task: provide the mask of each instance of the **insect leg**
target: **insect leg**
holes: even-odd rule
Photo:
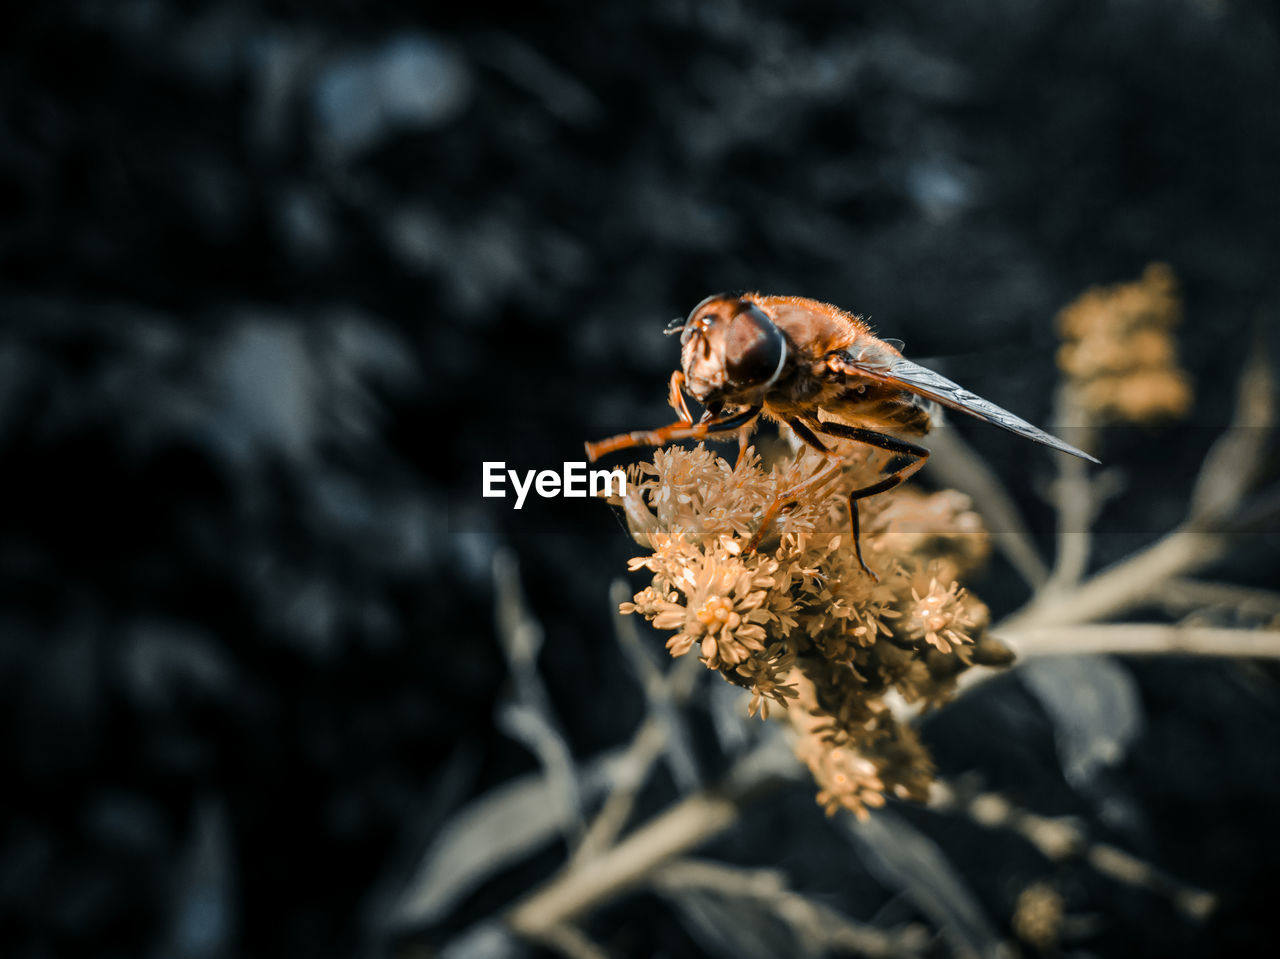
[[[622,449],[645,445],[660,446],[681,439],[703,439],[718,433],[731,432],[748,425],[759,415],[761,407],[757,405],[732,414],[703,420],[697,423],[681,421],[650,431],[637,431],[612,437],[598,442],[585,444],[587,455],[592,462],[609,453]]]
[[[777,494],[765,512],[755,534],[747,545],[746,552],[753,552],[770,525],[779,512],[794,505],[798,497],[812,486],[819,485],[835,474],[843,464],[842,459],[832,451],[798,418],[790,418],[788,424],[804,442],[828,456],[831,461],[806,480],[792,488]]]
[[[680,422],[688,424],[693,423],[693,418],[688,409],[683,392],[685,381],[685,374],[680,370],[675,370],[671,376],[669,391],[669,403],[678,415]]]
[[[849,507],[855,554],[862,569],[874,580],[879,579],[869,568],[863,559],[860,546],[859,512],[856,501],[891,489],[902,483],[922,467],[930,454],[924,447],[870,430],[825,421],[816,423],[818,430],[828,435],[858,441],[890,451],[900,458],[912,457],[911,461],[874,484],[852,491],[849,497]]]
[[[802,441],[822,452],[831,455],[835,455],[828,448],[803,421],[797,418],[788,419],[788,424],[796,434],[800,437]]]
[[[747,450],[750,433],[749,427],[743,426],[738,431],[738,438],[739,450],[737,458],[735,462],[735,470],[741,463]]]

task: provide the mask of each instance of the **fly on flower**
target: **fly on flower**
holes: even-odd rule
[[[739,433],[740,443],[763,414],[789,426],[803,442],[826,455],[828,462],[802,483],[778,493],[765,512],[747,549],[754,549],[779,511],[790,506],[804,491],[833,477],[846,463],[821,437],[862,442],[894,454],[886,474],[878,481],[849,493],[849,507],[855,553],[863,571],[875,578],[861,556],[857,500],[897,487],[924,465],[930,451],[901,437],[928,433],[938,405],[961,411],[1041,444],[1097,463],[1096,459],[936,373],[902,357],[900,342],[877,338],[863,320],[836,307],[808,298],[747,293],[712,295],[697,305],[686,319],[673,321],[665,332],[681,334],[681,368],[671,375],[669,401],[680,419],[657,430],[632,432],[585,445],[591,461],[619,449]],[[705,407],[696,424],[684,400],[686,390]]]

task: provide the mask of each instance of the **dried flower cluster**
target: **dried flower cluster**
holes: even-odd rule
[[[862,547],[879,583],[860,570],[850,540],[847,495],[856,483],[865,484],[881,465],[880,452],[852,445],[843,478],[809,494],[775,521],[756,552],[744,549],[775,494],[814,473],[822,458],[807,449],[765,470],[752,449],[734,467],[704,447],[657,450],[651,463],[634,465],[626,497],[612,500],[623,508],[635,539],[649,550],[629,565],[652,573],[652,583],[621,607],[672,633],[666,646],[675,657],[695,652],[707,666],[752,692],[748,711],[768,717],[770,704],[780,705],[797,733],[797,753],[814,772],[820,801],[830,813],[844,807],[862,815],[889,795],[922,800],[932,779],[932,763],[893,700],[928,708],[944,703],[954,691],[956,676],[973,662],[1007,662],[1009,652],[985,635],[987,608],[958,584],[957,577],[987,556],[987,536],[966,497],[951,490],[928,495],[905,487],[861,502]]]
[[[1012,923],[1013,932],[1022,941],[1040,951],[1052,950],[1059,942],[1065,917],[1064,903],[1061,894],[1046,883],[1035,883],[1024,889],[1016,901]]]
[[[1147,423],[1185,414],[1193,401],[1188,376],[1178,367],[1174,330],[1182,318],[1175,276],[1166,264],[1150,264],[1137,282],[1090,288],[1058,314],[1057,325],[1064,342],[1058,356],[1059,367],[1067,374],[1068,403],[1092,423],[1117,422]]]

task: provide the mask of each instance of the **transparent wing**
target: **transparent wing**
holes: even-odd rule
[[[840,355],[842,365],[849,371],[895,384],[906,390],[931,399],[946,407],[963,412],[1048,447],[1071,454],[1095,463],[1100,462],[1087,453],[1044,431],[939,374],[899,356],[883,351],[864,349],[855,354],[844,350]]]

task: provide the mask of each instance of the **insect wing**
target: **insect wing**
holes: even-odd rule
[[[943,376],[904,358],[883,352],[874,355],[864,350],[856,357],[845,352],[846,364],[851,371],[898,385],[909,391],[933,400],[946,407],[963,412],[1043,445],[1098,463],[1094,457],[1023,420],[1015,415],[966,389]]]

